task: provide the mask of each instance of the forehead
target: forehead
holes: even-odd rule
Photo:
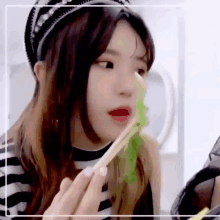
[[[146,51],[146,49],[140,37],[137,33],[132,27],[126,20],[120,20],[117,24],[114,32],[113,33],[112,37],[108,46],[107,49],[111,49],[115,50],[119,52],[123,55],[130,57],[135,53],[136,56],[141,56],[145,55]]]

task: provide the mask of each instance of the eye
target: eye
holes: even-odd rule
[[[137,71],[139,75],[143,76],[148,72],[143,69],[138,69],[138,71]]]
[[[104,68],[108,68],[113,69],[114,65],[112,62],[108,61],[100,61],[96,62],[99,63],[97,64]]]

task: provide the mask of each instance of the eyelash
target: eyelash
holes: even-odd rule
[[[100,65],[100,63],[107,63],[107,66],[110,62],[111,64],[111,68],[112,70],[114,66],[113,62],[109,61],[97,61],[96,64]],[[142,76],[146,74],[148,72],[143,68],[144,69],[140,69],[142,68],[138,69],[138,71],[137,71],[140,76]],[[139,73],[139,71],[140,70],[144,73]],[[103,68],[107,68],[102,66],[101,66]]]

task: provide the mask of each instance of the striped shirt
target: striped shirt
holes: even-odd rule
[[[0,150],[0,220],[18,219],[15,217],[6,217],[5,213],[6,201],[7,197],[7,215],[25,215],[24,211],[26,207],[27,203],[30,199],[32,194],[30,186],[31,180],[29,176],[24,171],[20,162],[15,155],[14,152],[15,145],[13,143],[8,145],[6,153],[4,145]],[[112,142],[96,151],[88,151],[79,149],[74,147],[73,160],[75,161],[75,165],[77,169],[81,170],[89,166],[94,166],[109,148],[111,146]],[[112,215],[112,209],[108,194],[108,185],[107,183],[103,185],[100,205],[98,211],[98,215]],[[5,158],[7,158],[7,192],[6,190],[5,179],[6,175]],[[100,219],[110,220],[110,217],[103,217]]]

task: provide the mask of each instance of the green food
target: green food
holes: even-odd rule
[[[135,128],[136,128],[136,132],[130,132],[130,136],[127,139],[124,149],[119,153],[118,157],[120,157],[120,160],[124,159],[124,160],[128,159],[128,161],[125,161],[126,166],[124,172],[121,170],[122,168],[121,164],[119,164],[119,168],[121,171],[122,175],[119,179],[120,184],[124,181],[128,182],[126,183],[131,183],[137,181],[136,170],[135,172],[137,158],[138,156],[138,150],[141,145],[144,144],[144,141],[140,134],[141,129],[145,126],[148,125],[148,121],[145,115],[146,115],[146,111],[148,110],[144,104],[143,102],[145,89],[144,88],[141,83],[139,79],[138,81],[139,97],[138,97],[136,105],[136,114],[137,122],[139,122],[139,124],[138,128],[136,127],[134,127],[132,131],[135,131]]]

